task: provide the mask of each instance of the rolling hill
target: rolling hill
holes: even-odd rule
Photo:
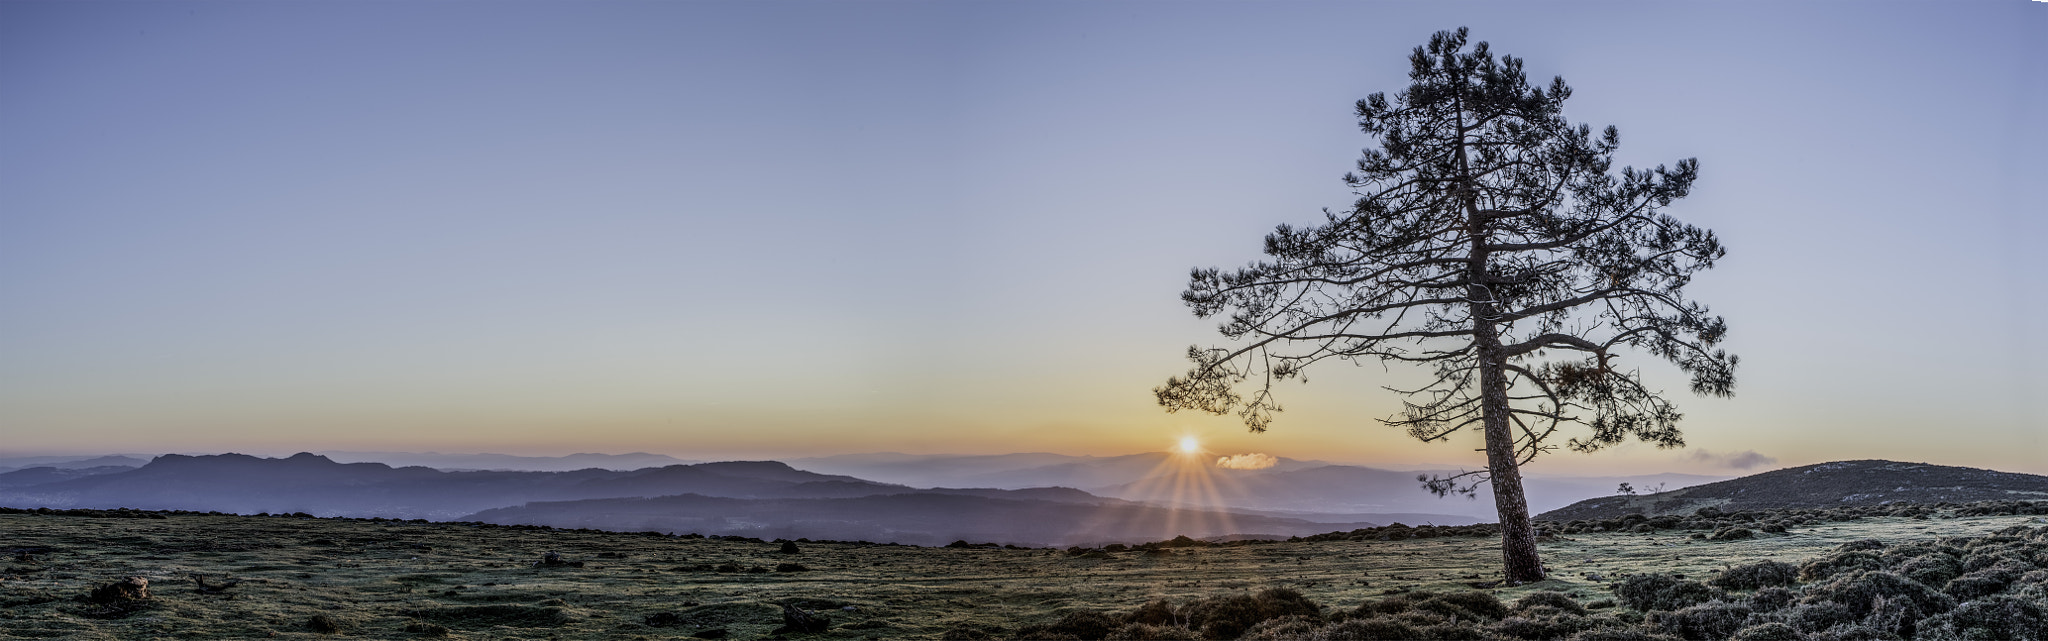
[[[1739,478],[1651,494],[1588,499],[1536,516],[1540,519],[1559,521],[1611,518],[1639,512],[1647,516],[1691,513],[1705,506],[1726,511],[1789,508],[1816,508],[1895,503],[1930,503],[2002,500],[2040,500],[2048,497],[2048,477],[1973,468],[1874,460],[1832,462],[1782,469]]]

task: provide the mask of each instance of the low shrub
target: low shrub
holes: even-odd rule
[[[1419,638],[1436,641],[1491,641],[1495,638],[1488,631],[1469,621],[1456,621],[1415,628]]]
[[[2031,565],[2010,561],[2002,561],[1997,565],[1966,573],[1951,580],[1944,585],[1943,591],[1960,600],[1968,600],[1992,595],[2002,591],[2021,576],[2033,569]]]
[[[1739,527],[1726,527],[1718,530],[1709,537],[1710,540],[1736,540],[1749,539],[1755,537],[1755,532],[1747,528]]]
[[[1892,641],[1897,638],[1886,634],[1873,628],[1859,624],[1845,624],[1807,635],[1807,641]]]
[[[1877,539],[1863,539],[1856,541],[1848,542],[1837,546],[1836,551],[1842,552],[1880,550],[1886,547],[1882,541]]]
[[[2000,595],[1965,603],[1948,612],[1928,618],[1918,628],[1916,638],[1937,641],[1992,639],[2048,639],[2048,614],[2041,603],[2031,600]]]
[[[1505,618],[1494,624],[1491,629],[1494,633],[1508,637],[1533,640],[1548,639],[1557,639],[1597,627],[1598,623],[1590,617],[1560,613],[1545,615],[1516,615]],[[1559,613],[1559,608],[1547,606],[1535,606],[1532,610],[1547,610]]]
[[[1922,584],[1933,586],[1946,584],[1963,573],[1962,563],[1953,556],[1939,553],[1929,553],[1909,559],[1900,564],[1896,568],[1897,573]]]
[[[1566,639],[1566,641],[1676,641],[1675,637],[1632,628],[1599,628],[1578,633]]]
[[[1662,574],[1638,574],[1624,577],[1622,581],[1609,586],[1621,604],[1637,611],[1646,612],[1661,610],[1676,610],[1718,599],[1724,599],[1726,593],[1697,581],[1682,579]]]
[[[1767,560],[1731,567],[1720,572],[1707,583],[1711,585],[1729,590],[1752,590],[1774,586],[1788,586],[1797,583],[1799,569],[1792,564]]]
[[[1955,607],[1956,601],[1951,597],[1922,584],[1890,572],[1865,572],[1838,578],[1825,584],[1808,586],[1806,601],[1829,601],[1848,607],[1850,620],[1862,620],[1881,607],[1897,610],[1893,615],[1900,618],[1904,625],[1909,626],[1916,619],[1945,612]]]
[[[1513,609],[1518,612],[1528,611],[1534,608],[1543,607],[1553,608],[1573,614],[1585,614],[1587,609],[1567,594],[1555,591],[1546,590],[1531,592],[1517,599],[1513,605]]]
[[[1462,619],[1474,619],[1497,620],[1510,614],[1508,608],[1490,593],[1481,591],[1465,591],[1430,595],[1414,603],[1414,609],[1441,614],[1448,617],[1456,617]]]
[[[1691,641],[1715,641],[1728,638],[1741,628],[1752,612],[1746,605],[1721,601],[1711,601],[1675,611],[1663,611],[1650,613],[1649,621],[1663,631]]]
[[[1321,619],[1320,607],[1304,597],[1297,591],[1286,588],[1271,588],[1252,595],[1236,594],[1200,599],[1188,604],[1180,610],[1185,616],[1187,628],[1201,631],[1204,638],[1221,639],[1233,639],[1265,620],[1291,616],[1300,616]]]
[[[1352,618],[1323,628],[1310,637],[1316,641],[1403,641],[1424,638],[1418,631],[1399,622],[1386,618]]]
[[[1848,606],[1833,601],[1820,601],[1800,604],[1784,612],[1783,617],[1784,621],[1801,632],[1814,633],[1861,620]]]
[[[1762,612],[1774,612],[1790,606],[1797,597],[1792,591],[1783,587],[1768,587],[1756,591],[1749,596],[1746,603],[1753,611]]]
[[[1731,641],[1802,641],[1804,636],[1787,624],[1779,622],[1768,622],[1743,628],[1730,637]]]
[[[1878,554],[1865,550],[1842,550],[1825,557],[1807,560],[1800,565],[1798,579],[1807,582],[1824,580],[1836,576],[1861,571],[1882,570],[1886,566]],[[1854,543],[1842,546],[1845,548]]]
[[[1135,641],[1156,640],[1196,640],[1204,638],[1185,628],[1171,625],[1159,626],[1137,623],[1129,623],[1105,636],[1109,640],[1131,640]]]

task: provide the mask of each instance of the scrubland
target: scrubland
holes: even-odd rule
[[[484,639],[737,638],[1376,638],[1726,638],[1885,638],[1903,633],[1972,639],[1951,614],[1976,607],[2022,633],[2048,637],[2048,628],[2030,628],[2048,588],[2048,528],[2041,516],[1932,509],[1918,518],[1890,516],[1798,523],[1785,531],[1715,540],[1697,530],[1572,526],[1541,543],[1552,579],[1520,587],[1499,585],[1499,538],[1468,528],[1380,541],[1386,529],[1283,542],[1212,545],[1189,541],[1070,550],[972,546],[929,548],[853,542],[775,541],[417,522],[194,514],[0,515],[0,638],[467,638]],[[790,628],[785,604],[828,619],[823,633]],[[131,576],[147,579],[147,599],[101,589]],[[1951,637],[1928,625],[1946,615]]]

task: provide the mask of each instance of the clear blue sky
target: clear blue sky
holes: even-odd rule
[[[1373,421],[1399,408],[1378,367],[1311,372],[1269,434],[1251,436],[1229,419],[1160,412],[1149,390],[1184,367],[1185,346],[1221,340],[1177,301],[1188,268],[1250,261],[1273,224],[1311,222],[1351,198],[1338,179],[1368,144],[1349,113],[1356,98],[1406,86],[1407,53],[1438,30],[1465,26],[1541,78],[1562,74],[1576,90],[1566,115],[1623,132],[1622,161],[1642,166],[1699,157],[1703,177],[1671,213],[1719,232],[1731,252],[1692,292],[1729,318],[1742,364],[1735,399],[1695,399],[1673,380],[1692,452],[1633,449],[1540,461],[1538,471],[1730,471],[1726,456],[1752,450],[1783,465],[1872,456],[2048,473],[2042,198],[2048,4],[2021,2],[1877,3],[1190,3],[1118,2],[170,3],[0,2],[0,453],[395,449],[537,453],[648,450],[695,458],[873,451],[1130,453],[1199,434],[1213,450],[1356,462],[1473,464],[1466,444],[1423,446]]]

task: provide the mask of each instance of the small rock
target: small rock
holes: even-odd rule
[[[133,576],[97,588],[87,597],[88,601],[104,604],[132,600],[142,600],[151,598],[148,589],[149,582],[147,578],[139,576]]]

